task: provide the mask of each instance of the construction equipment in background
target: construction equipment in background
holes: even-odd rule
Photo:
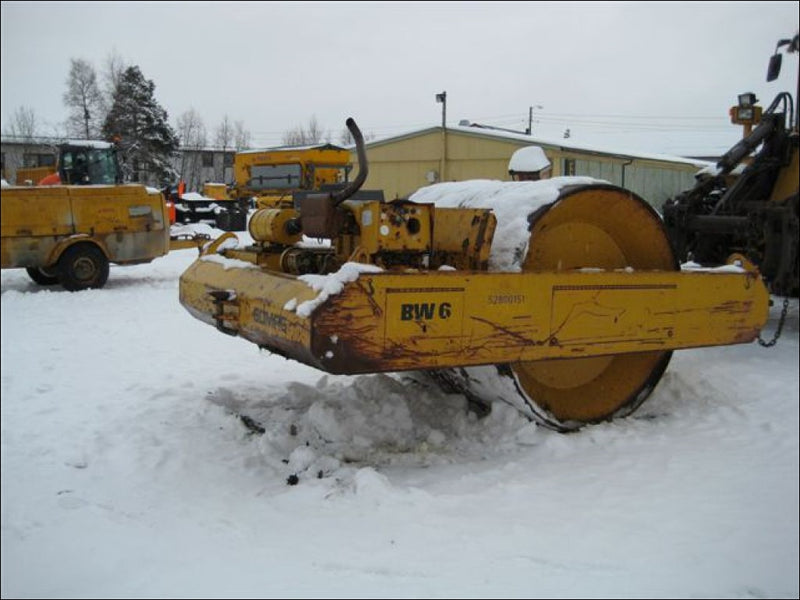
[[[176,207],[176,219],[178,223],[205,223],[225,231],[244,231],[247,226],[247,216],[250,208],[272,208],[291,205],[294,195],[323,190],[329,191],[343,188],[347,184],[351,167],[349,150],[330,144],[281,147],[237,152],[234,158],[234,182],[230,184],[205,182],[202,193],[177,191],[174,186],[168,196]]]
[[[237,198],[230,195],[225,184],[205,182],[202,193],[185,191],[185,181],[181,181],[176,185],[170,186],[165,190],[168,200],[175,206],[175,222],[179,224],[187,224],[200,223],[225,231],[242,231],[246,230],[247,217],[250,206],[249,198]]]
[[[45,178],[55,173],[57,168],[55,164],[32,167],[21,167],[16,170],[16,181],[17,185],[35,185]]]
[[[54,164],[31,167],[20,167],[16,169],[15,178],[16,185],[44,185],[73,184],[77,185],[119,183],[113,179],[119,172],[119,167],[116,163],[116,149],[112,143],[102,141],[86,140],[72,140],[53,146],[57,153]],[[107,164],[113,160],[115,164]]]
[[[103,287],[108,280],[110,264],[127,265],[147,263],[174,250],[201,247],[210,241],[210,236],[203,233],[171,233],[170,208],[163,193],[139,184],[123,184],[114,143],[82,141],[60,145],[57,171],[43,179],[39,185],[4,186],[0,194],[0,268],[25,268],[32,280],[41,285],[60,284],[69,291]]]
[[[692,261],[701,265],[717,264],[731,253],[740,253],[757,265],[773,294],[786,297],[797,297],[800,290],[798,270],[800,238],[798,198],[798,180],[800,176],[798,157],[798,113],[800,107],[788,92],[780,92],[763,112],[753,93],[739,95],[739,104],[731,108],[732,122],[744,125],[745,137],[721,158],[714,169],[701,171],[694,188],[666,201],[662,209],[666,227],[678,259],[683,262]],[[790,53],[798,53],[798,34],[791,39],[780,40],[769,64],[767,81],[777,79],[782,61],[781,47]]]
[[[203,186],[203,195],[211,199],[224,201],[232,198],[228,192],[228,186],[223,183],[218,183],[206,182]]]
[[[234,172],[235,182],[230,193],[235,197],[252,200],[254,208],[275,208],[292,204],[294,195],[305,192],[330,191],[343,188],[347,184],[352,167],[349,150],[328,143],[317,145],[280,147],[260,150],[239,151],[234,158]]]
[[[57,145],[57,155],[55,164],[35,167],[21,167],[16,170],[16,185],[45,185],[72,184],[76,185],[122,183],[115,179],[120,172],[119,166],[116,162],[116,150],[113,144],[105,141],[83,140],[73,140]]]
[[[225,333],[243,338],[267,350],[336,375],[419,370],[447,391],[460,393],[485,407],[497,400],[509,402],[543,425],[561,431],[633,413],[652,392],[676,349],[751,342],[756,339],[768,316],[769,296],[756,268],[740,256],[731,257],[721,269],[680,270],[659,215],[641,198],[627,190],[588,178],[564,177],[528,182],[446,182],[419,190],[413,197],[439,198],[435,201],[357,199],[357,192],[369,174],[363,138],[352,118],[346,124],[356,142],[359,170],[355,181],[335,191],[299,194],[253,213],[248,226],[254,244],[241,246],[234,234],[226,233],[207,246],[180,277],[180,302],[193,316]],[[502,186],[511,186],[511,201],[500,202]]]

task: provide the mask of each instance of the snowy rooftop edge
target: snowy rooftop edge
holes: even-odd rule
[[[555,139],[530,136],[522,133],[518,134],[471,126],[447,125],[448,130],[472,135],[525,142],[529,145],[537,145],[549,147],[556,147],[563,150],[571,150],[604,154],[610,154],[621,157],[681,163],[701,168],[716,164],[715,162],[675,155],[629,151],[586,144],[575,143],[565,144],[562,139]],[[411,137],[433,130],[438,130],[442,127],[438,125],[405,132],[366,142],[366,147],[382,144],[397,139]],[[353,144],[347,147],[352,151],[356,148]]]

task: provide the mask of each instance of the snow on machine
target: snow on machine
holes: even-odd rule
[[[758,270],[741,255],[716,268],[680,269],[659,214],[634,193],[587,177],[559,177],[538,181],[500,182],[481,181],[442,183],[423,188],[406,200],[380,201],[357,193],[369,173],[363,139],[353,119],[346,123],[356,142],[359,167],[357,177],[342,190],[298,195],[291,206],[261,209],[252,216],[248,229],[254,243],[242,246],[230,232],[210,243],[180,277],[180,302],[193,316],[227,334],[241,337],[269,351],[337,375],[421,370],[446,389],[488,406],[498,398],[516,405],[535,421],[561,432],[631,413],[649,396],[664,372],[674,349],[748,343],[756,339],[768,316],[769,295]]]

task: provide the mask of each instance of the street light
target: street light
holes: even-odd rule
[[[436,94],[436,102],[442,104],[442,131],[440,164],[439,181],[446,181],[446,164],[447,156],[446,121],[446,91]]]
[[[435,95],[436,102],[442,104],[442,124],[443,130],[446,126],[446,98],[447,96],[446,91],[444,91]]]

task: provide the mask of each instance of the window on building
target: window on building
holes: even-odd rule
[[[23,156],[23,167],[30,167],[53,166],[56,164],[56,157],[54,154],[44,153],[25,153]]]
[[[201,156],[202,158],[202,167],[214,167],[213,152],[202,152]]]
[[[224,165],[225,167],[229,167],[233,166],[234,162],[234,153],[225,153],[224,156]]]
[[[576,173],[576,163],[575,159],[563,159],[563,176],[574,176]]]

